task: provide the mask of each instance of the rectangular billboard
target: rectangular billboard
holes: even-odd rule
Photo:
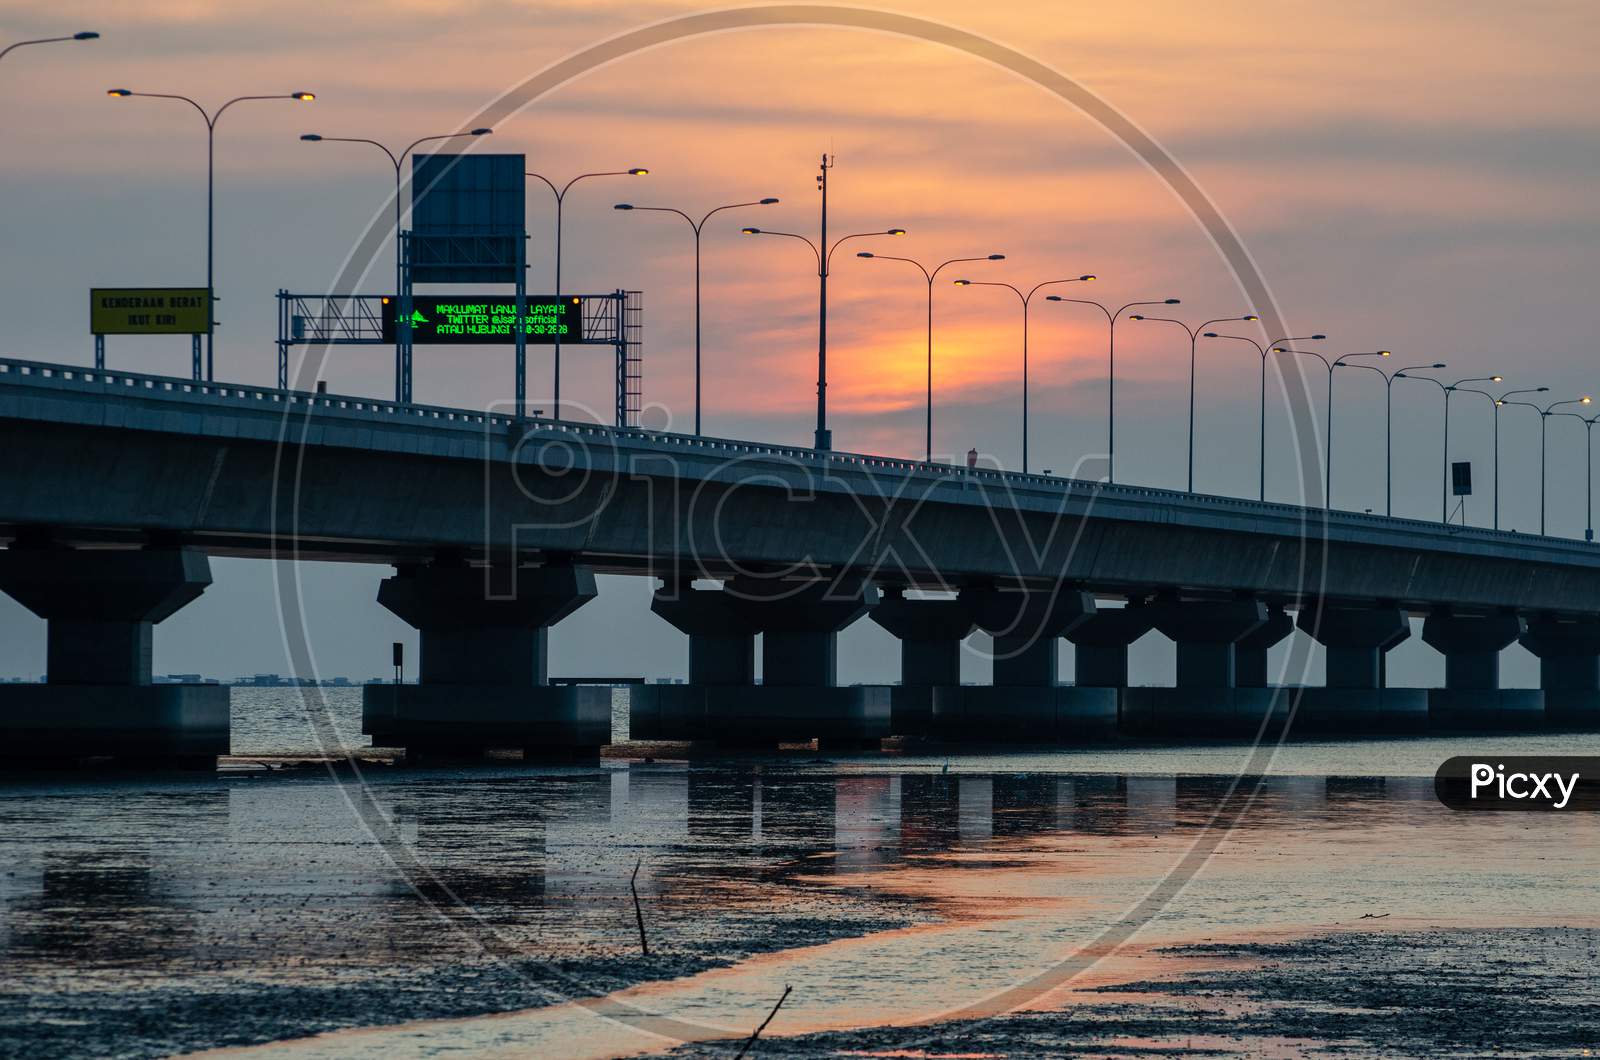
[[[514,343],[515,298],[506,294],[468,294],[464,295],[414,295],[412,301],[412,341],[414,345],[509,345]],[[583,343],[581,297],[528,295],[526,299],[526,344],[552,344],[558,337],[565,343]],[[385,342],[394,342],[398,331],[399,298],[389,297],[384,300],[383,334]]]
[[[519,241],[525,239],[525,155],[437,153],[414,155],[411,182],[412,208],[411,262],[413,283],[515,283]]]
[[[201,288],[91,288],[90,334],[103,335],[134,334],[203,334],[208,330],[207,291]]]

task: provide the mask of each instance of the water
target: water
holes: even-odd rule
[[[268,769],[199,776],[68,775],[0,778],[0,964],[0,1055],[153,1055],[330,1033],[280,1047],[289,1056],[613,1055],[661,1050],[682,1039],[748,1033],[786,984],[796,989],[771,1035],[946,1018],[997,1004],[1060,1007],[1083,985],[1182,970],[1165,945],[1324,931],[1594,924],[1600,824],[1593,814],[1455,814],[1434,801],[1429,776],[1453,754],[1600,753],[1600,735],[1319,741],[1283,747],[1248,803],[1230,795],[1247,745],[1127,747],[973,756],[864,755],[548,768],[514,762],[457,768]],[[235,749],[243,753],[313,753],[319,747],[295,689],[235,689]],[[358,746],[360,690],[325,690],[336,737]],[[629,885],[634,868],[653,955],[641,957]],[[1057,970],[1091,943],[1100,956],[1080,979],[1065,983]]]

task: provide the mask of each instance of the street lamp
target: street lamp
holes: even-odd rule
[[[190,97],[174,94],[137,92],[125,88],[108,90],[108,96],[114,98],[136,97],[182,101],[194,107],[206,123],[208,132],[207,141],[207,321],[206,364],[205,378],[208,382],[214,380],[214,338],[215,316],[214,261],[214,144],[216,124],[227,109],[236,103],[252,101],[283,100],[310,102],[316,98],[314,93],[301,91],[280,95],[255,95],[235,97],[223,103],[209,114],[203,106]]]
[[[1452,384],[1447,385],[1432,377],[1409,374],[1409,370],[1396,373],[1395,378],[1423,380],[1433,383],[1441,389],[1444,403],[1443,413],[1441,483],[1441,523],[1448,522],[1449,466],[1448,456],[1450,397],[1454,392],[1463,388],[1463,384],[1471,382],[1503,382],[1503,377],[1497,374],[1489,377],[1472,377],[1459,380]],[[1470,392],[1483,393],[1475,390]]]
[[[933,389],[933,286],[938,273],[950,265],[960,263],[1004,260],[1005,254],[996,253],[985,256],[949,259],[934,267],[931,271],[925,266],[911,258],[880,255],[864,251],[857,254],[858,258],[905,262],[917,267],[924,276],[927,284],[927,327],[926,331],[927,353],[927,396],[925,428],[926,462],[932,463],[931,433]]]
[[[682,210],[667,207],[636,206],[629,203],[618,203],[613,208],[620,211],[664,212],[677,215],[686,221],[692,229],[694,237],[695,338],[694,384],[695,402],[695,418],[694,435],[700,436],[702,421],[701,396],[701,236],[704,225],[715,214],[722,211],[753,206],[778,204],[779,198],[767,197],[754,201],[729,204],[711,209],[697,222]]]
[[[1274,348],[1274,352],[1314,357],[1324,365],[1327,375],[1325,425],[1326,442],[1325,447],[1325,477],[1324,504],[1325,510],[1331,510],[1331,468],[1333,452],[1333,389],[1334,369],[1348,358],[1359,357],[1388,357],[1392,352],[1385,350],[1343,355],[1331,362],[1319,353],[1279,346]]]
[[[35,39],[16,42],[0,50],[0,59],[14,49],[25,46],[60,42],[83,41],[99,39],[100,33],[92,31],[83,31],[67,36]]]
[[[596,177],[627,176],[644,176],[649,174],[649,170],[642,167],[632,167],[624,170],[583,173],[573,177],[558,189],[554,182],[541,174],[530,172],[524,174],[542,181],[550,189],[555,199],[556,207],[555,284],[554,297],[559,300],[566,293],[561,290],[563,218],[563,210],[566,193],[579,181]],[[561,380],[561,337],[559,333],[554,336],[553,357],[553,393],[552,398],[553,418],[559,420],[561,416],[560,384]]]
[[[1497,398],[1480,390],[1472,392],[1483,393],[1490,398],[1494,406],[1493,429],[1493,447],[1494,489],[1493,494],[1494,512],[1493,527],[1498,530],[1499,502],[1499,494],[1498,483],[1500,472],[1498,417],[1500,408],[1505,404],[1505,399],[1515,395],[1547,392],[1549,388],[1543,386],[1535,388],[1529,388],[1507,391]]]
[[[808,237],[794,233],[773,231],[750,227],[742,228],[742,233],[748,235],[780,236],[800,240],[812,249],[816,258],[819,280],[819,328],[817,402],[817,424],[814,435],[814,448],[825,451],[831,449],[831,433],[826,426],[826,366],[827,278],[831,270],[831,257],[840,244],[853,239],[884,235],[895,236],[907,234],[904,228],[891,228],[886,230],[851,234],[840,237],[830,245],[826,245],[826,227],[825,220],[822,230],[825,251]]]
[[[1584,417],[1576,413],[1556,413],[1556,415],[1572,417],[1580,420],[1586,428],[1586,501],[1587,517],[1585,533],[1585,541],[1594,540],[1593,512],[1593,426],[1600,416]]]
[[[1510,401],[1500,403],[1507,405],[1519,405],[1532,408],[1540,414],[1540,429],[1541,433],[1540,452],[1540,535],[1546,535],[1546,428],[1547,422],[1551,415],[1572,415],[1576,418],[1584,418],[1570,413],[1553,413],[1554,409],[1572,405],[1589,405],[1593,399],[1587,395],[1577,399],[1572,399],[1555,402],[1543,408],[1530,402]]]
[[[1108,322],[1108,455],[1107,481],[1114,484],[1114,443],[1115,439],[1114,420],[1115,403],[1114,398],[1115,361],[1114,356],[1115,322],[1127,309],[1151,305],[1179,305],[1181,300],[1174,298],[1160,300],[1130,302],[1113,311],[1100,303],[1091,300],[1069,299],[1050,294],[1046,300],[1068,303],[1092,305],[1106,315]]]
[[[1195,424],[1196,356],[1197,340],[1203,329],[1211,325],[1227,322],[1252,322],[1260,320],[1256,314],[1250,314],[1235,318],[1218,318],[1206,321],[1192,328],[1178,319],[1153,317],[1135,314],[1128,319],[1139,321],[1162,322],[1177,325],[1187,333],[1191,341],[1188,423],[1188,457],[1187,492],[1194,493],[1194,448]]]
[[[1324,340],[1327,336],[1320,333],[1302,337],[1285,337],[1264,345],[1246,336],[1226,335],[1215,332],[1204,332],[1203,337],[1214,339],[1222,339],[1245,342],[1255,348],[1260,358],[1258,423],[1259,430],[1258,481],[1258,500],[1264,501],[1265,421],[1265,368],[1267,355],[1270,349],[1285,343]]]
[[[1029,411],[1028,390],[1028,350],[1029,308],[1032,296],[1045,286],[1075,282],[1093,282],[1096,276],[1086,274],[1081,276],[1041,282],[1033,287],[1025,294],[1014,285],[1002,282],[972,281],[963,279],[954,281],[957,286],[992,286],[1008,288],[1019,297],[1023,308],[1022,380],[1022,473],[1029,472],[1028,447],[1028,415]]]
[[[417,147],[426,143],[462,137],[476,137],[491,134],[492,128],[483,127],[461,132],[428,136],[417,139],[397,154],[377,140],[353,137],[333,137],[312,133],[300,135],[300,141],[369,144],[381,150],[392,163],[395,178],[394,207],[395,268],[396,274],[395,294],[398,298],[402,288],[402,251],[400,246],[402,209],[401,196],[402,170],[405,158]],[[397,320],[395,354],[395,382],[397,402],[409,402],[411,396],[406,387],[401,355],[403,345],[402,330],[410,327],[410,320]]]
[[[1405,372],[1426,369],[1437,369],[1447,367],[1444,362],[1436,362],[1430,365],[1409,366],[1390,374],[1375,366],[1350,362],[1345,362],[1342,358],[1334,362],[1335,367],[1360,368],[1373,371],[1383,379],[1386,389],[1385,399],[1386,423],[1385,446],[1386,456],[1385,479],[1385,515],[1392,515],[1392,385],[1394,378],[1402,376]]]

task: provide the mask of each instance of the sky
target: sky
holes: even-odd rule
[[[904,226],[909,235],[844,244],[830,282],[830,421],[837,449],[917,457],[923,446],[926,284],[911,266],[855,258],[866,247],[927,261],[1004,252],[965,275],[1022,286],[1092,272],[1099,281],[1058,290],[1110,304],[1177,296],[1173,314],[1190,323],[1251,312],[1234,277],[1186,206],[1113,135],[1067,103],[983,61],[931,44],[857,30],[773,27],[680,41],[590,72],[503,120],[471,149],[518,153],[556,182],[580,172],[648,166],[649,177],[585,180],[567,198],[563,273],[570,291],[644,291],[646,422],[682,430],[692,424],[693,241],[680,218],[611,209],[622,201],[702,212],[720,204],[776,195],[779,205],[720,213],[704,232],[704,430],[720,436],[807,443],[815,404],[816,281],[810,252],[793,240],[740,236],[742,224],[815,234],[817,158],[832,153],[831,228],[838,234]],[[1327,333],[1323,353],[1394,350],[1389,367],[1446,362],[1441,379],[1504,374],[1507,387],[1549,386],[1552,400],[1598,388],[1592,314],[1600,215],[1595,196],[1598,8],[1585,2],[1135,3],[1112,6],[1051,3],[884,5],[987,36],[1062,71],[1147,132],[1186,169],[1244,241],[1293,334]],[[372,137],[392,145],[477,124],[480,112],[533,73],[614,34],[701,8],[675,3],[348,2],[151,0],[139,3],[0,3],[0,33],[7,41],[94,28],[103,40],[20,49],[3,60],[6,195],[0,213],[0,355],[87,363],[86,288],[204,283],[205,137],[200,116],[179,102],[106,98],[106,88],[190,94],[210,105],[234,95],[314,90],[317,101],[240,104],[217,129],[218,377],[271,383],[277,290],[327,292],[374,218],[386,216],[393,171],[375,148],[299,141],[300,133]],[[951,286],[949,269],[935,288],[935,452],[950,457],[974,447],[1004,467],[1020,466],[1021,306],[1004,288]],[[1106,447],[1105,320],[1092,308],[1041,301],[1029,313],[1030,447],[1034,468],[1094,470]],[[1117,328],[1118,479],[1183,486],[1190,348],[1175,326],[1124,321]],[[216,586],[157,632],[157,669],[229,674],[286,669],[270,573],[261,562],[215,561]],[[1197,489],[1245,495],[1255,491],[1258,357],[1246,344],[1201,342],[1196,397]],[[326,673],[381,673],[388,643],[407,631],[372,602],[383,568],[307,566]],[[1337,373],[1334,503],[1382,510],[1384,493],[1384,387],[1372,372]],[[622,620],[637,629],[646,670],[682,673],[683,639],[644,612],[648,584],[607,578],[601,598],[555,630],[553,672],[605,672],[589,635]],[[1314,360],[1274,358],[1268,393],[1268,495],[1302,498],[1296,445],[1321,445],[1325,372]],[[1441,476],[1439,389],[1401,380],[1394,385],[1394,513],[1437,519]],[[477,408],[510,396],[509,353],[444,348],[416,353],[416,400]],[[1501,411],[1502,527],[1538,529],[1540,417],[1510,406]],[[1586,523],[1583,426],[1559,418],[1548,422],[1549,529],[1578,536]],[[1450,459],[1473,461],[1478,491],[1465,505],[1468,522],[1490,522],[1490,402],[1457,396]],[[568,347],[562,388],[572,414],[610,417],[610,352]],[[388,352],[338,350],[324,372],[331,391],[385,396],[392,387]],[[0,601],[0,673],[35,674],[42,664],[42,622]],[[111,338],[112,366],[176,375],[187,371],[187,341]],[[552,287],[552,202],[536,181],[529,189],[530,288]],[[862,622],[842,646],[846,679],[884,679],[881,636]],[[1293,433],[1277,369],[1306,369],[1315,435]],[[531,403],[549,399],[549,356],[531,352]],[[386,251],[367,269],[363,291],[386,292],[393,265]],[[1169,647],[1140,645],[1158,672]],[[1410,644],[1420,675],[1432,652]]]

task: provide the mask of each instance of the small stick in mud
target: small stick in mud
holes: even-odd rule
[[[650,953],[636,885],[636,879],[642,860],[638,858],[630,880],[630,890],[632,894],[639,934],[642,954],[647,957]]]
[[[755,1043],[760,1035],[770,1023],[792,990],[791,986],[786,985],[782,994],[767,1017],[755,1030],[736,1055],[734,1060],[741,1060]]]

